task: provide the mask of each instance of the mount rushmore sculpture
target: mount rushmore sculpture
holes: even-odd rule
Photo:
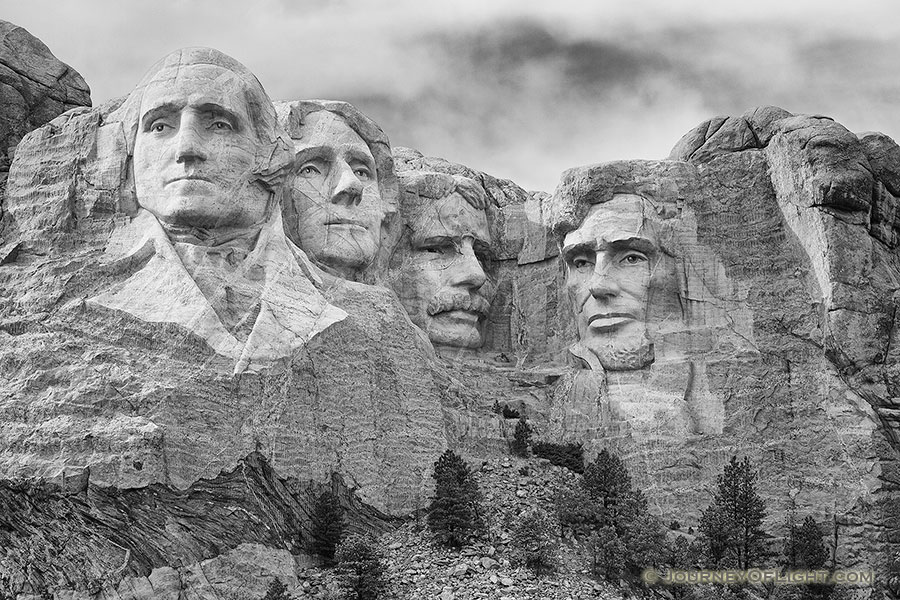
[[[677,143],[669,159],[620,161],[569,169],[553,193],[532,192],[466,166],[392,146],[379,125],[348,103],[316,99],[273,103],[247,67],[216,50],[191,47],[160,60],[128,96],[97,107],[72,109],[28,134],[16,148],[0,213],[0,471],[6,503],[42,493],[73,517],[62,522],[39,509],[11,525],[0,555],[0,582],[11,589],[143,598],[167,580],[173,594],[189,589],[191,565],[218,560],[219,569],[271,564],[304,550],[291,541],[310,528],[310,500],[323,489],[333,490],[359,523],[375,529],[428,503],[432,462],[449,446],[477,458],[503,450],[514,426],[491,408],[501,404],[525,412],[543,440],[580,442],[589,454],[611,447],[626,459],[656,513],[697,519],[698,505],[686,491],[706,485],[738,449],[762,468],[762,492],[776,520],[793,510],[832,522],[838,565],[885,570],[897,548],[898,389],[897,292],[900,279],[900,148],[883,134],[855,135],[828,118],[795,115],[771,106],[703,123]],[[40,547],[68,539],[66,553],[41,553]]]

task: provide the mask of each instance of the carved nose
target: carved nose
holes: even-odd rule
[[[608,266],[609,265],[602,265],[598,262],[590,281],[589,286],[591,295],[597,298],[602,298],[615,296],[621,291],[621,287]]]
[[[343,204],[348,206],[357,205],[361,202],[364,185],[353,172],[352,167],[343,161],[339,161],[338,164],[339,171],[338,180],[335,186],[331,201],[333,204]]]
[[[463,248],[454,262],[451,275],[451,284],[468,288],[472,290],[476,290],[482,287],[486,281],[486,275],[482,265],[471,248]]]
[[[200,134],[195,124],[189,119],[182,119],[177,135],[176,144],[176,161],[179,163],[187,163],[207,160],[208,156]]]

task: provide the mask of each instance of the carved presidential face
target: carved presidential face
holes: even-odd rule
[[[378,249],[382,222],[385,212],[378,184],[375,159],[365,141],[337,114],[322,110],[307,115],[300,129],[300,139],[294,141],[297,152],[297,169],[292,188],[292,202],[297,215],[296,231],[289,233],[296,243],[320,263],[331,267],[349,277],[372,262]]]
[[[658,241],[651,225],[644,219],[645,201],[639,195],[615,194],[610,202],[593,205],[579,228],[565,235],[562,252],[566,267],[566,287],[574,313],[581,344],[595,355],[606,370],[627,370],[643,368],[653,361],[653,349],[647,334],[647,322],[651,277],[658,255]]]
[[[466,348],[477,348],[482,345],[484,325],[495,290],[495,285],[486,272],[490,246],[490,235],[485,211],[474,207],[457,192],[442,199],[429,201],[422,212],[408,224],[410,254],[401,267],[397,290],[402,302],[412,321],[424,330],[434,344]]]
[[[195,64],[163,69],[149,83],[143,93],[133,155],[134,178],[138,203],[166,224],[205,228],[246,227],[263,221],[268,211],[269,192],[253,179],[252,172],[260,143],[253,130],[247,103],[246,84],[231,71],[215,65]]]

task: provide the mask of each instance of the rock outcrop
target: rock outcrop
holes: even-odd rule
[[[6,21],[0,21],[0,110],[0,182],[5,178],[12,160],[12,151],[26,133],[45,124],[60,114],[72,108],[91,105],[90,90],[81,76],[69,66],[59,61],[43,43],[24,29]]]

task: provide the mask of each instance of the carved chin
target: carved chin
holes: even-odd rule
[[[479,321],[470,322],[466,319],[458,318],[452,313],[442,313],[428,319],[427,332],[432,343],[436,345],[463,348],[481,348],[483,341]]]
[[[605,370],[610,371],[622,371],[637,370],[645,368],[652,364],[655,359],[654,348],[648,337],[644,336],[639,339],[627,340],[612,343],[609,339],[597,340],[586,340],[581,343],[596,356]]]

